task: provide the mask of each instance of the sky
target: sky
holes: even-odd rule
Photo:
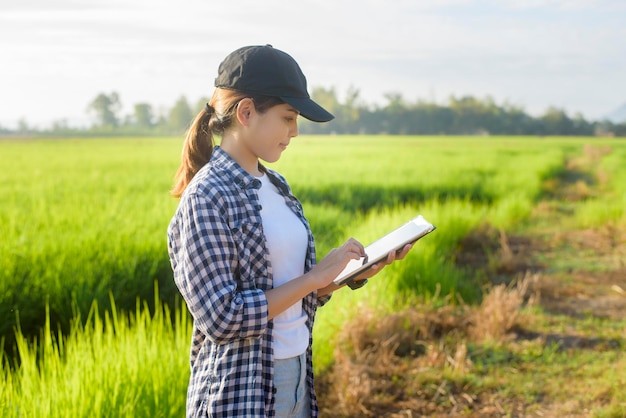
[[[126,115],[136,103],[149,102],[157,111],[169,108],[183,95],[191,104],[211,95],[218,65],[228,53],[244,45],[271,44],[295,57],[305,74],[311,91],[313,87],[334,88],[340,100],[349,89],[357,89],[363,103],[385,105],[385,94],[398,93],[409,102],[423,100],[445,104],[451,96],[491,97],[497,104],[510,104],[523,108],[528,114],[539,115],[552,106],[591,120],[601,119],[626,102],[626,1],[617,0],[236,0],[23,0],[11,2],[3,0],[0,4],[0,126],[15,126],[20,119],[32,126],[44,127],[63,118],[72,125],[89,124],[87,107],[99,93],[118,92]]]

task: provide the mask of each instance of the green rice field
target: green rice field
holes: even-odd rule
[[[184,415],[191,323],[173,282],[167,254],[166,228],[178,202],[168,194],[178,164],[182,141],[178,138],[104,138],[100,139],[0,140],[0,336],[2,343],[0,386],[0,417],[175,417]],[[558,218],[560,231],[603,229],[626,230],[626,139],[573,138],[495,137],[306,136],[294,139],[280,161],[271,165],[284,175],[303,204],[317,240],[318,258],[353,235],[365,244],[420,213],[438,228],[418,243],[406,259],[386,268],[360,291],[338,291],[329,304],[319,310],[315,331],[315,364],[319,375],[333,367],[338,337],[362,311],[397,312],[412,306],[480,305],[486,289],[494,283],[486,265],[459,263],[459,249],[469,236],[487,226],[519,236],[552,226]],[[626,396],[618,397],[584,416],[615,416],[626,409]],[[559,274],[576,269],[576,256],[546,261]],[[584,268],[611,269],[620,261],[595,261]],[[626,338],[626,322],[611,323],[620,339]],[[623,376],[611,376],[608,386],[626,385]],[[616,349],[614,362],[624,365],[624,358]]]

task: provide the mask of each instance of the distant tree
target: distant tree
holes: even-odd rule
[[[357,133],[361,132],[365,129],[359,125],[361,114],[366,106],[361,102],[360,95],[360,91],[352,86],[348,88],[344,102],[339,107],[337,118],[341,120],[341,133]]]
[[[154,114],[153,109],[151,105],[147,103],[137,103],[134,107],[134,121],[137,127],[142,128],[150,128],[154,126]]]
[[[344,134],[358,132],[362,132],[359,122],[361,109],[361,103],[359,97],[359,90],[351,86],[347,91],[344,103],[341,103],[337,96],[335,89],[328,89],[316,87],[312,91],[311,97],[324,108],[334,115],[335,119],[328,123],[312,123],[306,119],[302,119],[300,125],[300,131],[303,133],[331,133]]]
[[[458,99],[454,97],[450,97],[449,105],[454,114],[454,122],[451,128],[453,134],[464,134],[489,133],[490,129],[490,115],[498,113],[491,99],[484,101],[471,96],[465,96]]]
[[[599,121],[594,124],[594,135],[603,137],[622,136],[626,133],[625,129],[620,136],[619,129],[619,125],[614,125],[611,121],[607,119],[602,119],[604,120]],[[625,123],[622,127],[626,127]]]
[[[87,109],[89,113],[94,114],[97,121],[97,126],[114,128],[119,125],[119,120],[117,115],[121,108],[121,104],[119,96],[115,91],[108,95],[101,92],[89,105]]]
[[[584,119],[583,115],[577,112],[574,116],[572,121],[573,123],[574,135],[582,135],[586,136],[594,134],[594,128],[593,124]]]
[[[311,98],[321,106],[332,114],[337,118],[337,111],[341,108],[334,88],[327,89],[322,87],[314,87],[311,92]],[[328,134],[337,131],[338,125],[341,123],[336,119],[335,119],[327,123],[314,123],[304,119],[301,120],[300,127],[300,133],[307,133]]]
[[[500,130],[493,133],[500,134],[509,134],[514,135],[529,134],[533,134],[534,124],[535,126],[534,119],[527,115],[522,107],[516,106],[512,104],[505,102],[501,108],[502,112],[500,118]]]
[[[35,130],[29,126],[28,122],[24,118],[20,118],[18,121],[17,132],[18,134],[23,135],[27,135],[31,133],[31,132]]]
[[[454,115],[452,111],[449,107],[442,106],[437,104],[424,101],[419,101],[414,105],[412,107],[412,128],[410,132],[414,134],[423,134],[434,135],[448,133],[454,121]]]
[[[60,131],[69,129],[69,124],[67,119],[66,118],[62,118],[62,119],[55,120],[52,125],[52,130],[55,131]]]
[[[155,127],[158,129],[167,131],[168,129],[167,111],[165,111],[159,110],[156,116]]]
[[[171,128],[177,131],[187,129],[193,117],[193,113],[187,100],[184,96],[181,96],[170,110],[169,115],[169,124]]]
[[[408,117],[409,110],[409,106],[400,92],[389,92],[384,94],[387,104],[382,110],[383,116],[383,122],[381,128],[383,132],[390,134],[410,134],[408,126],[411,123]]]
[[[327,89],[322,87],[315,87],[312,91],[311,95],[312,99],[322,106],[324,108],[330,112],[334,114],[340,106],[340,103],[337,97],[336,92],[334,88]]]
[[[550,107],[540,119],[542,123],[543,134],[548,135],[569,135],[576,134],[573,121],[569,118],[564,110],[554,107]]]
[[[622,122],[624,123],[615,124],[614,127],[613,132],[615,136],[624,137],[626,137],[626,122]]]

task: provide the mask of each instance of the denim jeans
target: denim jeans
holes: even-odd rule
[[[310,418],[310,399],[309,392],[306,381],[306,353],[301,354],[303,355],[287,359],[281,359],[275,360],[274,369],[274,383],[277,390],[276,395],[276,417],[285,418]]]

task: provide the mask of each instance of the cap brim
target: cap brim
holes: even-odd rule
[[[312,99],[304,97],[281,97],[282,100],[292,106],[299,111],[300,115],[309,120],[316,122],[326,122],[334,119],[334,116],[312,100]]]

